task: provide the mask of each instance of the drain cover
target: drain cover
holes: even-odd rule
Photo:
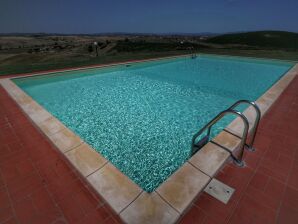
[[[234,193],[235,189],[234,189],[219,181],[215,179],[212,179],[209,184],[208,184],[204,190],[204,191],[220,201],[226,204],[227,204],[229,200],[233,193]]]

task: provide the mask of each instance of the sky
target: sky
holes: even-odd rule
[[[59,33],[72,34],[95,33],[119,32],[136,33],[199,33],[206,32],[219,33],[245,31],[266,30],[280,30],[298,32],[298,0],[66,0],[65,0],[0,0],[0,33],[10,33],[14,32],[21,33]]]

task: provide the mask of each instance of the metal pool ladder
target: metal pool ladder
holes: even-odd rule
[[[240,167],[244,166],[243,157],[245,145],[249,151],[255,151],[253,145],[261,116],[261,112],[258,106],[253,102],[246,100],[239,100],[227,109],[221,112],[216,116],[208,123],[194,135],[192,139],[191,152],[191,156],[193,155],[206,144],[209,142],[210,135],[212,126],[216,123],[226,115],[229,114],[233,114],[240,118],[244,125],[242,136],[239,136],[231,132],[223,129],[228,133],[233,135],[241,139],[240,144],[240,149],[239,147],[240,152],[238,156],[236,156],[228,149],[212,141],[211,142],[219,146],[229,152],[235,163]],[[249,104],[254,108],[256,113],[256,117],[253,126],[251,130],[251,137],[249,142],[247,144],[247,140],[249,128],[249,123],[247,117],[242,113],[233,109],[241,104]],[[196,144],[196,140],[207,128],[207,135],[200,140]]]
[[[195,59],[197,56],[195,52],[194,47],[191,47],[189,48],[190,50],[191,59]]]

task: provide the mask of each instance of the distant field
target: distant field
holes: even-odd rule
[[[298,34],[285,32],[267,32],[257,32],[237,34],[231,34],[208,38],[209,37],[191,36],[140,36],[134,35],[124,36],[14,36],[0,37],[0,75],[10,74],[25,73],[53,69],[66,68],[98,64],[102,64],[132,60],[154,58],[174,55],[187,54],[192,52],[203,53],[233,55],[298,61]],[[97,53],[94,44],[95,40],[98,44]]]

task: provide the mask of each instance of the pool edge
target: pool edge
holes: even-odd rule
[[[179,218],[187,209],[191,203],[201,192],[211,179],[221,168],[229,158],[229,154],[222,152],[218,146],[209,143],[174,173],[152,193],[146,193],[132,181],[98,153],[94,154],[94,150],[73,133],[17,86],[8,78],[0,79],[0,83],[9,94],[40,130],[60,151],[68,160],[106,201],[125,222],[134,223],[153,223],[157,220],[161,223],[169,223],[176,222]],[[298,73],[298,64],[296,64],[279,80],[257,100],[263,116],[286,88]],[[239,143],[232,138],[221,132],[215,139],[231,146],[235,151]],[[232,131],[239,132],[242,127],[241,122],[236,119],[227,126]],[[253,115],[252,108],[248,108],[245,113],[250,119]],[[150,213],[153,209],[156,213]],[[112,65],[99,66],[102,67],[110,66]],[[34,75],[45,75],[43,73]]]

